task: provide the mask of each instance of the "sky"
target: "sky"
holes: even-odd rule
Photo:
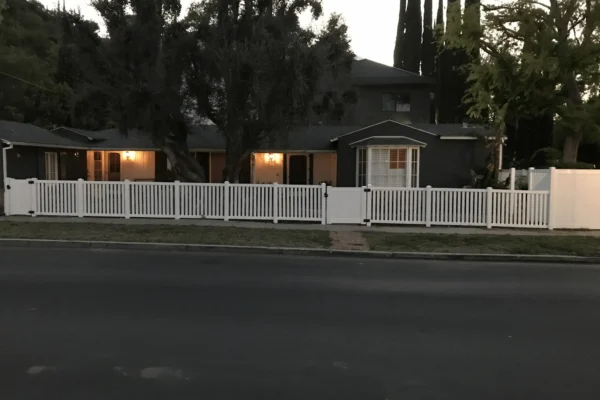
[[[393,55],[398,18],[399,6],[399,0],[322,0],[325,14],[338,13],[343,16],[348,27],[354,53],[359,57],[368,59],[388,65],[393,65]],[[88,18],[98,20],[98,16],[94,10],[89,4],[89,0],[64,0],[68,9],[75,9],[80,8],[82,13]],[[57,0],[37,0],[48,7],[53,8],[57,5]],[[181,0],[185,11],[193,0]],[[325,22],[327,18],[323,17],[316,23],[317,27]],[[310,18],[306,18],[306,23],[310,23]]]

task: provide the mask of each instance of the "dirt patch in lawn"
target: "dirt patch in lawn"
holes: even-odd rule
[[[252,228],[218,227],[183,225],[179,226],[167,225],[134,225],[89,223],[21,222],[0,221],[0,238],[37,239],[103,241],[144,242],[167,243],[202,244],[234,245],[280,247],[309,248],[329,248],[331,243],[328,232],[315,230],[283,230]]]
[[[563,255],[586,256],[600,256],[600,238],[581,236],[528,236],[506,235],[477,235],[457,234],[453,235],[441,234],[399,234],[376,232],[365,232],[364,235],[370,246],[371,250],[380,251],[419,252],[467,253],[476,254],[511,254],[534,255]]]

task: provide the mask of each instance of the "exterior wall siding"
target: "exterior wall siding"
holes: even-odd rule
[[[337,157],[336,153],[315,153],[313,161],[313,184],[319,184],[323,182],[327,183],[328,185],[335,186],[337,185]]]
[[[40,147],[18,146],[14,146],[14,148],[7,151],[7,173],[8,177],[16,179],[26,179],[31,178],[46,179],[45,160],[45,152],[52,152],[58,154],[58,167],[59,177],[68,180],[76,180],[81,178],[85,179],[87,174],[86,152],[81,150]],[[61,177],[61,169],[67,173]]]
[[[348,125],[357,125],[368,126],[386,120],[393,120],[398,122],[407,123],[413,122],[427,123],[430,121],[431,105],[431,88],[427,87],[410,87],[399,85],[391,86],[365,86],[355,87],[356,94],[358,99],[356,104],[347,106],[347,110],[343,120],[343,124]],[[383,111],[383,93],[408,93],[410,96],[410,112],[389,112]]]
[[[151,151],[134,151],[130,152],[132,155],[131,159],[127,159],[125,155],[126,151],[101,151],[103,162],[103,180],[107,180],[108,172],[108,158],[110,153],[119,153],[121,156],[121,165],[120,180],[129,180],[133,181],[140,180],[154,180],[156,176],[155,161],[155,152]],[[95,151],[87,151],[87,180],[94,181],[94,165],[93,156]]]
[[[352,187],[356,185],[356,148],[350,147],[350,143],[373,136],[405,136],[426,143],[426,147],[420,149],[420,162],[419,166],[420,182],[420,187],[430,186],[440,188],[457,188],[470,184],[471,178],[471,170],[477,170],[484,167],[487,153],[484,142],[477,140],[442,140],[436,136],[407,127],[391,123],[385,123],[339,138],[338,143],[337,182],[340,187]]]

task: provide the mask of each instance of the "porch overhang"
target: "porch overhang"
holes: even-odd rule
[[[367,146],[404,146],[423,147],[427,147],[426,143],[410,138],[403,136],[374,136],[366,138],[350,143],[350,147]]]

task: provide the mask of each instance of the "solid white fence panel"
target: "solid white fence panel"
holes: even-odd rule
[[[77,181],[36,180],[35,184],[35,189],[37,193],[37,202],[35,211],[37,215],[64,216],[77,216]]]
[[[491,225],[497,227],[534,228],[548,228],[548,223],[549,211],[548,207],[549,201],[549,192],[545,191],[538,191],[518,190],[514,191],[494,190],[492,193]]]
[[[175,196],[174,192],[175,188],[175,183],[149,182],[132,182],[130,185],[130,217],[155,218],[175,218]]]
[[[37,204],[37,197],[35,193],[35,179],[18,180],[16,179],[7,178],[7,188],[5,194],[5,211],[7,215],[34,215]]]
[[[179,197],[180,205],[180,218],[207,219],[224,219],[224,197],[225,185],[221,184],[214,184],[180,183],[179,187],[180,193]]]
[[[456,226],[485,226],[487,221],[486,216],[486,206],[487,194],[485,189],[432,189],[431,198],[431,225]]]
[[[393,224],[426,224],[426,189],[410,188],[372,188],[370,193],[371,195],[370,219],[372,223]]]
[[[277,219],[291,221],[322,221],[325,212],[323,198],[324,198],[323,185],[277,185]]]
[[[600,170],[573,170],[553,169],[552,186],[550,190],[551,198],[552,228],[557,229],[600,229]]]
[[[124,182],[87,181],[89,182],[83,182],[83,210],[82,214],[85,216],[102,217],[122,217],[126,216],[125,209],[125,190],[126,186]]]

